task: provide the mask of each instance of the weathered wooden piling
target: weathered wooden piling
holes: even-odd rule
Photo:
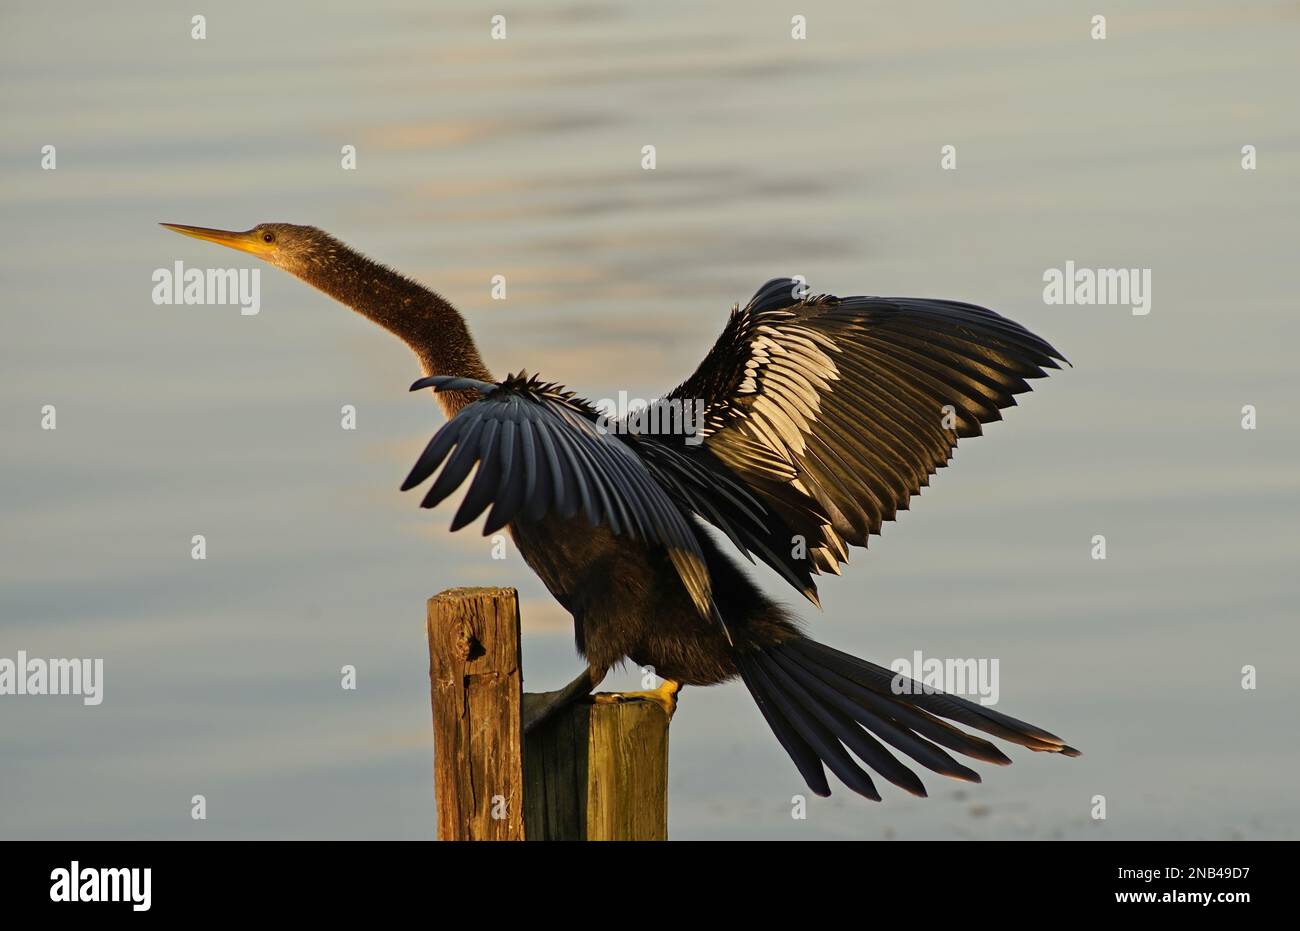
[[[435,788],[440,840],[654,840],[667,838],[667,775],[668,717],[660,704],[638,700],[610,703],[577,700],[524,735],[521,728],[522,674],[518,601],[514,588],[457,588],[429,599],[427,617],[435,755]]]
[[[435,785],[439,838],[459,840],[522,840],[524,836],[522,793],[523,780],[520,713],[521,689],[520,634],[516,591],[512,589],[460,588],[442,592],[428,601],[427,620],[435,750]]]

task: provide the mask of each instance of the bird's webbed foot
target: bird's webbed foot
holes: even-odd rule
[[[567,685],[557,690],[539,693],[526,693],[522,694],[521,717],[522,730],[525,734],[567,705],[584,697],[594,690],[605,677],[605,672],[590,666]]]
[[[669,719],[671,719],[677,707],[677,695],[681,688],[680,683],[666,678],[657,689],[646,691],[599,693],[592,696],[594,702],[601,703],[615,703],[640,700],[647,700],[657,703],[663,708]]]

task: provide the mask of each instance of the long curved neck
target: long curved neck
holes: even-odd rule
[[[462,316],[441,296],[391,269],[340,245],[327,260],[298,272],[298,277],[356,311],[400,338],[417,354],[425,374],[459,376],[491,382],[492,377],[482,360]],[[476,396],[455,391],[435,395],[449,418]]]

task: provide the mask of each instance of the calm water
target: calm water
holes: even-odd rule
[[[207,41],[192,41],[188,12],[160,3],[26,5],[1,12],[4,339],[0,341],[0,655],[104,657],[105,702],[91,709],[72,698],[0,697],[0,837],[430,837],[433,827],[423,599],[452,584],[517,584],[524,599],[529,687],[551,688],[577,671],[568,620],[517,558],[493,562],[480,536],[447,534],[450,506],[428,515],[396,487],[441,416],[425,397],[405,393],[417,365],[398,342],[288,276],[264,270],[261,314],[150,303],[153,268],[231,263],[233,255],[159,230],[158,220],[240,228],[268,219],[315,224],[437,288],[464,310],[494,371],[537,370],[595,397],[662,392],[692,370],[722,326],[727,308],[773,274],[804,274],[816,291],[947,296],[995,306],[1052,340],[1075,363],[972,444],[845,577],[824,582],[818,638],[880,662],[913,654],[1001,659],[1001,710],[1049,727],[1086,751],[1077,761],[1018,752],[977,787],[928,779],[929,801],[887,787],[884,806],[840,792],[792,822],[789,797],[804,788],[741,686],[687,690],[673,725],[670,822],[676,838],[1296,837],[1297,513],[1300,497],[1294,285],[1300,174],[1295,4],[1109,3],[1109,39],[1091,41],[1087,13],[1069,4],[737,3],[729,14],[684,4],[513,4],[505,43],[486,38],[494,4],[311,4],[228,3],[209,13]],[[1065,264],[1152,268],[1153,311],[1043,305],[1042,272]],[[808,15],[808,41],[788,38],[792,11]],[[339,429],[340,405],[358,406],[358,430]],[[489,299],[493,274],[508,276],[509,300]],[[208,821],[189,819],[192,795],[207,795]],[[1239,429],[1242,405],[1258,407],[1259,430]],[[359,689],[338,688],[342,665],[358,667]],[[39,429],[43,404],[57,405],[58,430]],[[44,144],[57,145],[57,171],[38,169]],[[1258,171],[1240,170],[1244,144],[1258,146]],[[208,560],[189,559],[194,533],[207,535]],[[1259,689],[1239,687],[1244,664],[1259,667]],[[1090,559],[1092,535],[1107,536],[1109,559]],[[345,144],[358,147],[358,170],[339,169]],[[945,144],[957,146],[957,171],[938,167]],[[1107,797],[1107,821],[1089,818],[1093,795]],[[657,146],[658,170],[640,170],[645,144]]]

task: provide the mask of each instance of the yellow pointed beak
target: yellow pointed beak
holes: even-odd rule
[[[240,232],[166,223],[159,224],[164,227],[187,236],[215,243],[262,258],[268,256],[274,249],[274,245],[263,241],[254,230]]]

